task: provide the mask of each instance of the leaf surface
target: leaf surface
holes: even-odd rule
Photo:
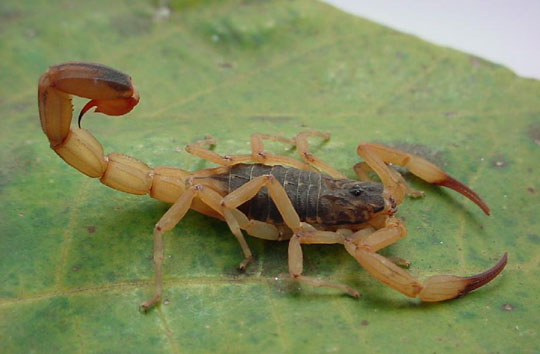
[[[341,12],[324,4],[305,1],[173,1],[171,16],[158,22],[154,3],[142,1],[39,2],[7,0],[0,5],[0,113],[3,119],[0,134],[0,347],[3,352],[346,352],[538,352],[538,336],[539,202],[538,161],[540,145],[540,82],[519,78],[505,68],[456,51],[440,47]],[[407,174],[410,184],[426,192],[426,198],[404,201],[398,213],[408,226],[408,237],[380,252],[388,256],[400,256],[413,262],[409,271],[420,279],[433,274],[471,275],[490,267],[507,250],[510,262],[502,274],[487,286],[458,300],[426,305],[400,295],[370,277],[340,246],[304,246],[305,274],[350,284],[362,293],[358,301],[333,290],[300,286],[275,277],[287,271],[287,244],[247,239],[256,259],[242,275],[235,270],[243,255],[225,223],[191,212],[166,237],[164,305],[144,316],[137,311],[138,304],[151,293],[152,226],[168,208],[164,203],[111,190],[67,166],[49,148],[39,124],[36,97],[38,76],[50,65],[74,59],[108,64],[131,75],[141,94],[141,103],[128,117],[112,118],[90,113],[82,124],[99,138],[107,152],[120,151],[153,165],[169,165],[194,170],[212,166],[183,152],[182,147],[211,133],[218,141],[217,153],[248,153],[250,132],[260,132],[292,136],[305,128],[332,132],[329,143],[313,142],[313,152],[352,178],[357,156],[354,149],[360,141],[381,142],[422,155],[479,193],[492,208],[489,218],[461,195],[426,184]],[[279,144],[269,144],[269,150],[290,156],[296,155]],[[85,103],[75,98],[76,111]]]

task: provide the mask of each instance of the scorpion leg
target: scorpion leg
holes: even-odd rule
[[[162,235],[174,227],[183,217],[187,212],[195,195],[195,191],[192,189],[187,189],[161,218],[156,225],[153,232],[154,238],[153,254],[154,270],[154,292],[153,296],[141,304],[141,309],[145,311],[158,302],[161,296],[162,290],[162,265],[164,249]]]
[[[252,154],[255,161],[263,163],[290,165],[299,169],[307,170],[311,169],[305,165],[313,167],[329,175],[334,178],[346,178],[343,174],[323,162],[313,154],[309,152],[307,138],[310,137],[318,137],[328,141],[330,134],[317,131],[305,131],[297,134],[292,140],[278,136],[257,133],[251,134],[251,144]],[[264,151],[263,140],[268,140],[280,142],[296,147],[299,155],[306,164],[303,164],[284,156],[272,155]]]
[[[349,242],[366,247],[375,252],[396,242],[400,239],[406,236],[406,229],[398,218],[391,217],[387,219],[385,227],[382,228],[373,232],[362,232],[363,230],[357,232],[346,238]]]
[[[321,231],[313,229],[294,234],[289,243],[288,254],[289,252],[289,265],[290,279],[313,286],[335,288],[347,293],[351,296],[356,298],[360,297],[358,291],[344,284],[336,283],[302,275],[303,271],[303,255],[301,247],[301,244],[328,244],[343,243],[343,235],[337,232]]]
[[[250,137],[251,151],[253,161],[265,164],[280,165],[286,165],[294,167],[301,170],[311,170],[310,166],[290,157],[273,154],[264,151],[264,145],[263,141],[266,140],[274,141],[288,144],[294,147],[296,143],[294,140],[288,139],[280,136],[257,133],[253,133]]]
[[[309,170],[310,167],[297,160],[284,156],[270,154],[263,151],[263,140],[268,140],[279,141],[287,143],[292,143],[292,141],[281,137],[259,134],[253,134],[251,138],[251,154],[227,155],[220,155],[204,146],[215,146],[215,139],[209,136],[204,139],[188,145],[184,148],[187,152],[200,158],[220,165],[227,166],[248,162],[255,162],[278,165],[288,165],[303,170]]]
[[[309,152],[307,138],[310,137],[318,137],[323,139],[326,141],[330,139],[330,134],[317,131],[305,131],[297,134],[294,139],[296,143],[297,151],[301,158],[307,163],[315,167],[319,170],[329,175],[334,178],[341,179],[346,178],[343,174],[323,162],[316,156]]]
[[[399,180],[399,183],[405,187],[407,192],[407,195],[414,198],[419,197],[423,197],[425,192],[416,190],[409,185],[409,184],[398,171],[388,164],[389,172],[393,174],[395,178]],[[353,168],[356,174],[360,181],[372,181],[367,172],[373,172],[373,170],[365,161],[355,164]]]
[[[257,133],[253,133],[250,138],[251,150],[251,155],[220,155],[212,151],[204,146],[215,146],[215,139],[209,136],[204,139],[188,145],[184,148],[187,152],[203,159],[220,165],[229,166],[241,163],[250,162],[255,162],[272,165],[284,165],[293,167],[302,170],[311,170],[311,166],[335,178],[345,178],[345,176],[336,170],[326,164],[308,151],[307,137],[320,137],[325,139],[329,139],[329,134],[325,134],[317,131],[307,131],[300,133],[292,140],[280,136]],[[300,156],[305,162],[305,164],[289,157],[269,153],[264,150],[264,140],[275,141],[296,146]]]
[[[372,228],[359,230],[347,238],[355,243],[368,247],[375,252],[396,242],[400,239],[406,236],[406,230],[398,218],[391,217],[386,219],[384,227],[378,230]],[[388,259],[398,266],[408,268],[412,264],[408,260],[395,256],[389,256]]]
[[[263,175],[253,179],[223,198],[221,204],[225,210],[234,210],[241,205],[255,196],[261,188],[266,187],[270,196],[280,213],[285,223],[294,233],[289,242],[289,267],[290,277],[294,280],[301,283],[305,283],[313,286],[337,288],[347,292],[352,296],[358,297],[358,292],[345,285],[321,280],[314,278],[303,276],[303,258],[300,243],[307,234],[319,233],[310,224],[302,223],[283,187],[272,175]],[[342,235],[329,232],[330,238],[326,243],[337,243],[344,238]],[[228,211],[223,213],[227,217]]]
[[[353,171],[354,169],[355,173],[360,181],[373,181],[368,174],[368,173],[373,171],[365,161],[357,163],[353,167]]]
[[[329,166],[308,151],[308,146],[307,137],[319,137],[328,140],[330,136],[329,134],[316,131],[306,131],[298,134],[291,140],[280,136],[256,133],[251,135],[251,147],[253,160],[264,164],[287,165],[303,170],[310,170],[311,166],[335,178],[346,178],[343,174]],[[263,140],[270,140],[285,143],[297,148],[297,152],[304,162],[303,163],[285,156],[270,154],[264,151]]]
[[[284,239],[284,236],[280,234],[280,232],[277,227],[269,223],[264,222],[256,220],[249,220],[245,214],[241,211],[237,209],[224,209],[224,215],[229,217],[231,221],[229,225],[234,225],[235,228],[240,228],[246,231],[249,235],[266,240],[277,241]]]
[[[273,200],[284,220],[287,226],[294,232],[302,230],[302,226],[300,219],[293,206],[282,185],[271,175],[262,175],[251,180],[224,197],[221,203],[225,209],[231,209],[236,208],[255,196],[261,188],[266,187],[268,190],[270,198]]]
[[[245,229],[248,234],[254,235],[260,238],[270,240],[278,240],[280,236],[277,228],[273,225],[254,220],[248,220],[244,213],[234,208],[229,208],[225,207],[223,210],[223,214],[230,229],[237,239],[242,247],[245,257],[239,266],[239,270],[244,271],[247,266],[252,259],[252,254],[246,242],[241,229]]]
[[[199,184],[192,186],[186,190],[161,218],[155,226],[153,231],[154,239],[154,249],[153,253],[154,271],[154,285],[153,296],[145,301],[141,305],[141,310],[146,311],[157,303],[160,299],[162,291],[162,265],[164,252],[163,239],[163,234],[176,226],[185,215],[191,206],[194,198],[198,198],[217,212],[221,214],[221,210],[219,203],[221,196],[216,192]]]
[[[221,165],[226,166],[230,166],[241,163],[248,162],[252,161],[252,155],[220,155],[206,148],[205,146],[214,146],[216,142],[214,138],[208,135],[204,140],[201,140],[186,146],[185,149],[188,153],[192,154],[202,159]]]
[[[383,145],[371,143],[366,143],[358,145],[357,152],[375,172],[398,204],[402,201],[407,189],[400,179],[390,169],[385,163],[391,163],[408,168],[410,172],[429,183],[440,185],[453,189],[462,194],[479,206],[483,210],[485,214],[489,215],[489,208],[483,200],[473,191],[458,181],[448,175],[439,168],[426,160],[414,155],[392,148]]]

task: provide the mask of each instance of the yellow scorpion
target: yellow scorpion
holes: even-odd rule
[[[288,240],[288,260],[289,276],[292,280],[313,286],[337,288],[357,298],[358,292],[346,285],[303,275],[302,244],[343,244],[347,252],[376,279],[407,296],[431,302],[456,298],[489,282],[503,270],[507,261],[506,253],[493,267],[482,273],[467,277],[448,275],[432,276],[421,282],[397,265],[405,260],[386,258],[376,252],[406,236],[406,228],[394,213],[406,194],[421,195],[418,191],[413,190],[390,164],[407,167],[410,172],[427,182],[451,188],[471,199],[489,216],[489,208],[478,195],[431,163],[417,156],[379,144],[363,143],[358,145],[357,153],[365,161],[353,166],[360,181],[348,179],[309,152],[307,137],[329,139],[329,135],[314,131],[301,132],[292,139],[264,134],[251,134],[251,154],[222,156],[207,148],[216,143],[211,137],[186,146],[188,152],[220,166],[192,172],[172,167],[160,166],[152,168],[135,158],[118,153],[104,154],[103,147],[89,131],[71,126],[72,114],[71,94],[91,99],[82,110],[78,121],[91,108],[108,115],[122,115],[128,113],[139,102],[139,95],[126,74],[102,65],[79,62],[71,62],[50,67],[39,79],[38,100],[41,125],[52,149],[67,163],[89,177],[96,178],[109,187],[128,193],[144,195],[173,204],[154,227],[154,278],[153,295],[141,304],[144,311],[159,302],[162,292],[163,235],[179,222],[190,208],[206,215],[224,220],[241,246],[244,256],[238,268],[244,270],[253,257],[242,231],[254,237],[275,241]],[[302,161],[266,152],[263,143],[266,139],[295,146]],[[378,175],[381,183],[371,181],[368,174],[371,170]]]

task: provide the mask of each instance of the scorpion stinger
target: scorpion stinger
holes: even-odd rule
[[[78,124],[79,128],[82,128],[80,124],[83,116],[87,111],[93,107],[97,107],[94,112],[99,113],[103,113],[112,116],[118,116],[123,115],[131,111],[135,105],[137,105],[139,101],[139,94],[133,86],[133,94],[131,97],[114,99],[104,100],[90,100],[82,109],[79,115],[78,120]]]

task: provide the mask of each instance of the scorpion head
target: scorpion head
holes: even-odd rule
[[[366,222],[373,218],[376,214],[382,214],[394,215],[396,205],[392,198],[387,196],[382,183],[370,182],[362,182],[345,179],[335,180],[329,179],[323,179],[323,186],[319,198],[318,215],[322,224],[327,225],[335,225],[358,224]]]

